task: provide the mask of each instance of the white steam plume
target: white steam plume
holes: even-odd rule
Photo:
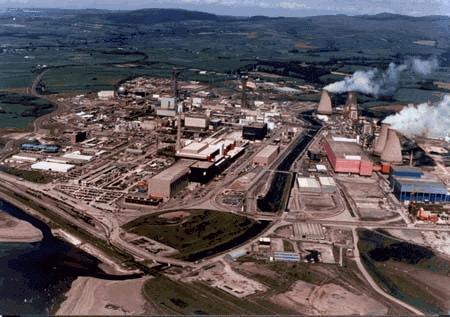
[[[398,113],[388,117],[382,122],[390,123],[393,128],[398,131],[407,136],[422,136],[432,138],[448,138],[450,135],[450,95],[445,95],[443,99],[438,103],[434,104],[428,104],[426,103],[415,106],[409,106],[404,108]]]
[[[327,85],[324,89],[333,93],[342,93],[352,91],[375,96],[386,95],[392,95],[397,89],[401,73],[407,70],[411,70],[415,74],[419,76],[426,76],[432,73],[438,66],[438,60],[434,57],[426,60],[424,60],[417,58],[411,58],[399,65],[394,63],[390,63],[388,68],[383,72],[376,68],[365,71],[357,71],[351,76],[347,77],[343,80]]]

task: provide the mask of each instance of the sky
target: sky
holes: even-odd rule
[[[374,14],[385,12],[415,16],[432,15],[450,15],[450,0],[0,0],[0,8],[15,7],[40,8],[44,7],[57,8],[72,8],[76,9],[85,8],[114,9],[129,10],[143,8],[178,8],[196,10],[220,14],[246,16],[256,15],[279,16],[304,16],[328,14],[345,14],[349,15]]]

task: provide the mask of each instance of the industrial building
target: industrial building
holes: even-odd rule
[[[321,186],[321,191],[324,192],[331,193],[336,192],[336,184],[335,180],[331,177],[319,177],[319,181]]]
[[[323,146],[329,161],[335,172],[350,173],[354,173],[363,176],[371,176],[373,171],[373,163],[364,152],[362,148],[358,145],[356,139],[345,138],[341,137],[332,136],[324,138]]]
[[[300,262],[301,259],[299,254],[298,253],[290,252],[274,252],[272,256],[268,259],[271,261],[280,262]]]
[[[48,145],[32,143],[24,143],[26,144],[22,144],[20,148],[21,148],[22,151],[32,151],[37,152],[52,153],[56,153],[60,150],[59,146],[55,145]]]
[[[175,109],[176,107],[176,98],[174,97],[161,97],[160,100],[160,105],[162,109]]]
[[[76,166],[70,164],[60,163],[45,161],[40,161],[30,166],[34,170],[39,170],[53,172],[62,173],[66,173],[68,172]]]
[[[205,184],[212,180],[217,174],[218,173],[218,169],[216,165],[214,163],[205,161],[199,161],[190,166],[189,182],[193,182],[198,183]]]
[[[72,133],[71,138],[71,142],[74,144],[82,142],[86,140],[88,136],[88,135],[87,131],[79,131]]]
[[[87,162],[91,161],[94,157],[95,156],[89,155],[84,155],[79,152],[80,151],[74,151],[76,152],[68,153],[62,155],[62,158],[70,161]]]
[[[393,166],[390,168],[389,179],[392,183],[394,177],[417,178],[421,178],[422,177],[424,173],[423,172],[420,168],[408,166]]]
[[[259,166],[267,166],[276,159],[279,153],[279,146],[277,145],[267,145],[258,153],[256,155],[253,159],[253,164]]]
[[[187,128],[206,129],[209,127],[209,118],[208,118],[204,116],[187,116],[187,114],[184,118],[184,126]]]
[[[180,160],[162,172],[153,177],[148,180],[148,193],[150,197],[166,199],[169,199],[177,193],[186,187],[188,183],[189,167],[195,162],[191,160]]]
[[[300,193],[301,192],[315,192],[320,193],[321,191],[321,187],[317,180],[315,178],[305,177],[297,177],[297,181]]]
[[[426,201],[435,203],[450,202],[450,194],[448,191],[447,187],[444,183],[429,175],[425,175],[420,169],[412,167],[392,167],[389,179],[390,180],[394,195],[402,202],[406,201],[421,202]]]
[[[176,156],[182,158],[195,159],[199,160],[216,161],[229,152],[229,151],[235,147],[235,141],[231,140],[213,138],[209,138],[199,142],[195,141],[190,142],[186,146],[176,153]]]
[[[266,137],[268,129],[267,127],[267,123],[263,123],[253,122],[252,123],[243,127],[242,135],[243,139],[249,140],[252,141],[258,140],[262,140]]]

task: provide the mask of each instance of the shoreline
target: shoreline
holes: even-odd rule
[[[123,267],[113,259],[95,247],[81,240],[60,228],[52,228],[49,224],[51,221],[32,208],[8,195],[1,191],[0,192],[0,199],[7,202],[33,217],[45,223],[49,228],[53,236],[70,244],[78,248],[97,259],[99,263],[98,267],[106,273],[112,275],[120,276],[141,273],[138,269],[130,270]],[[43,234],[39,229],[39,233]],[[19,221],[20,220],[10,216]]]
[[[3,211],[0,210],[0,243],[34,243],[42,241],[43,237],[42,231],[35,227],[31,224],[25,221],[16,218]]]
[[[148,281],[149,277],[143,277],[121,281],[115,281],[83,276],[73,281],[69,291],[65,294],[65,298],[56,310],[55,315],[63,315],[67,316],[74,315],[140,315],[149,314],[147,301],[142,293],[142,289],[146,281]]]

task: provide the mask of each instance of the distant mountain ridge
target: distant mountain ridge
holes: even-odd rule
[[[228,21],[245,20],[249,21],[280,20],[287,19],[292,20],[319,19],[329,17],[334,19],[338,18],[349,19],[360,18],[358,19],[385,21],[394,20],[421,21],[435,21],[450,20],[450,16],[440,15],[432,15],[419,17],[389,13],[382,13],[371,15],[347,15],[343,14],[323,15],[315,15],[303,17],[289,17],[281,16],[275,17],[262,15],[248,16],[242,16],[220,15],[205,12],[182,9],[164,8],[150,8],[134,10],[117,10],[95,9],[65,9],[25,8],[20,8],[16,9],[13,8],[1,10],[4,15],[6,13],[25,14],[27,10],[35,10],[36,13],[41,12],[46,12],[54,15],[59,13],[65,15],[80,16],[86,19],[90,18],[94,19],[98,18],[106,20],[113,23],[128,24],[152,24],[168,22],[193,21]]]
[[[233,19],[232,17],[221,16],[209,13],[197,11],[193,11],[181,9],[158,9],[144,9],[129,11],[112,11],[92,14],[90,13],[84,14],[84,16],[93,16],[102,17],[111,22],[125,24],[152,24],[169,22],[190,21],[216,21],[220,20]]]

